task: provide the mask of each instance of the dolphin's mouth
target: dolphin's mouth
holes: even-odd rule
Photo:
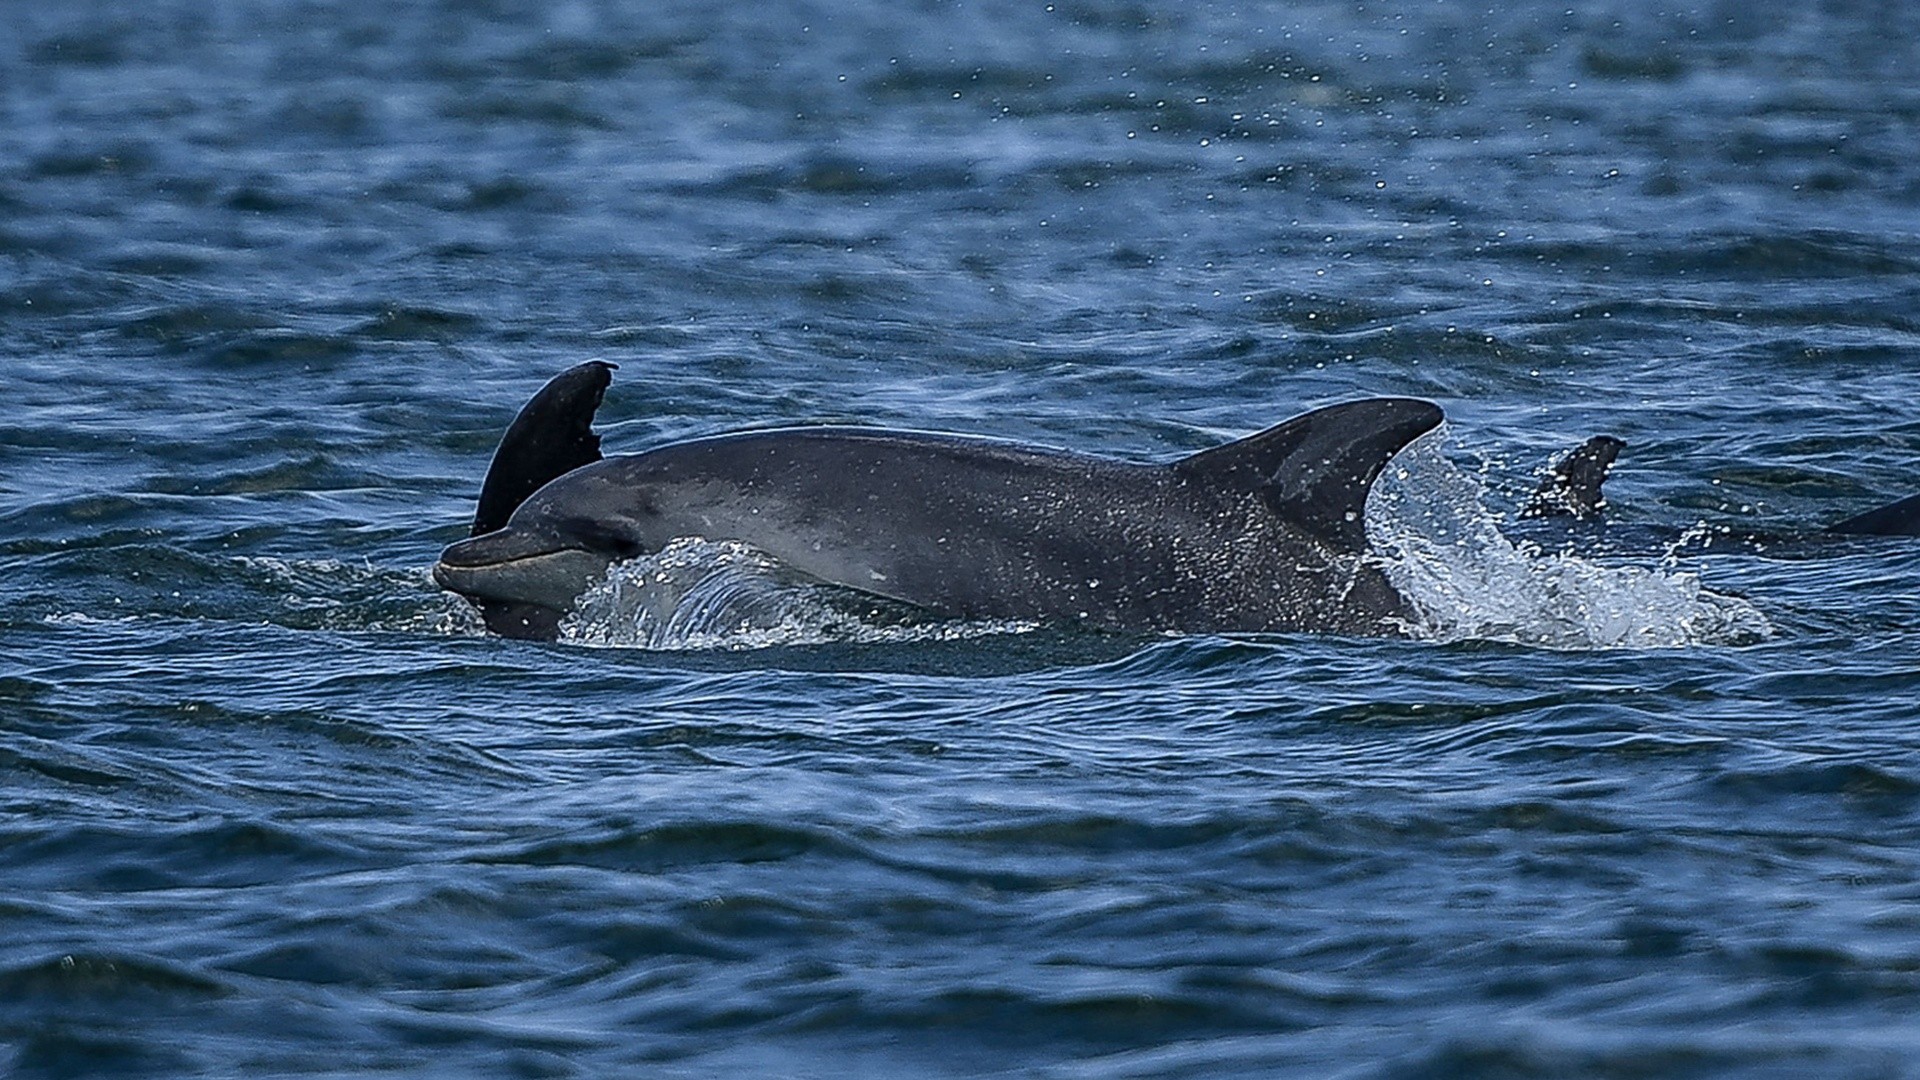
[[[559,552],[571,547],[563,541],[528,530],[508,527],[457,542],[444,549],[439,560],[440,565],[455,568],[478,568],[498,565]]]
[[[565,611],[614,561],[609,557],[510,527],[453,544],[445,549],[432,571],[435,582],[447,590],[480,600],[533,604]]]

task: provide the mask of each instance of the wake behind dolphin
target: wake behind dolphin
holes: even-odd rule
[[[1367,557],[1366,496],[1388,460],[1443,419],[1437,405],[1405,398],[1368,399],[1316,410],[1246,438],[1166,464],[1143,464],[967,436],[839,427],[744,432],[675,443],[637,454],[602,458],[590,422],[611,377],[611,365],[591,361],[559,375],[527,404],[503,438],[485,482],[471,538],[448,547],[432,572],[441,586],[470,598],[496,634],[550,639],[573,602],[616,561],[652,554],[681,537],[745,543],[807,578],[897,601],[941,617],[1067,623],[1134,632],[1312,631],[1370,635],[1402,634],[1411,615],[1402,596]]]

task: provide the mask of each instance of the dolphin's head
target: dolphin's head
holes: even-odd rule
[[[597,551],[557,532],[541,529],[518,528],[511,524],[498,530],[455,543],[444,550],[432,573],[439,586],[475,600],[534,605],[564,611],[615,560],[611,552]]]
[[[452,544],[443,551],[432,572],[439,586],[470,598],[494,631],[512,636],[552,637],[560,617],[616,561],[642,554],[649,549],[629,526],[628,516],[615,511],[608,484],[589,466],[551,482],[518,507],[502,528]]]

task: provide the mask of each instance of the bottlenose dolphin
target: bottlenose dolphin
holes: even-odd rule
[[[473,600],[495,633],[550,639],[569,606],[616,561],[652,553],[678,537],[744,542],[814,579],[917,606],[941,617],[1065,622],[1130,631],[1312,631],[1373,635],[1400,634],[1410,614],[1403,599],[1366,556],[1365,503],[1373,482],[1392,456],[1443,419],[1437,405],[1405,398],[1366,399],[1312,411],[1252,436],[1164,464],[1143,464],[969,436],[844,427],[748,431],[674,443],[636,454],[602,458],[590,422],[610,379],[610,366],[595,361],[559,375],[522,410],[495,453],[469,539],[448,546],[432,571],[438,583]]]

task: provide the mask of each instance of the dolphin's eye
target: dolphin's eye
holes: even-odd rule
[[[636,541],[610,527],[607,522],[584,518],[570,521],[566,530],[574,541],[585,549],[610,555],[617,559],[629,559],[646,553],[644,547]]]

